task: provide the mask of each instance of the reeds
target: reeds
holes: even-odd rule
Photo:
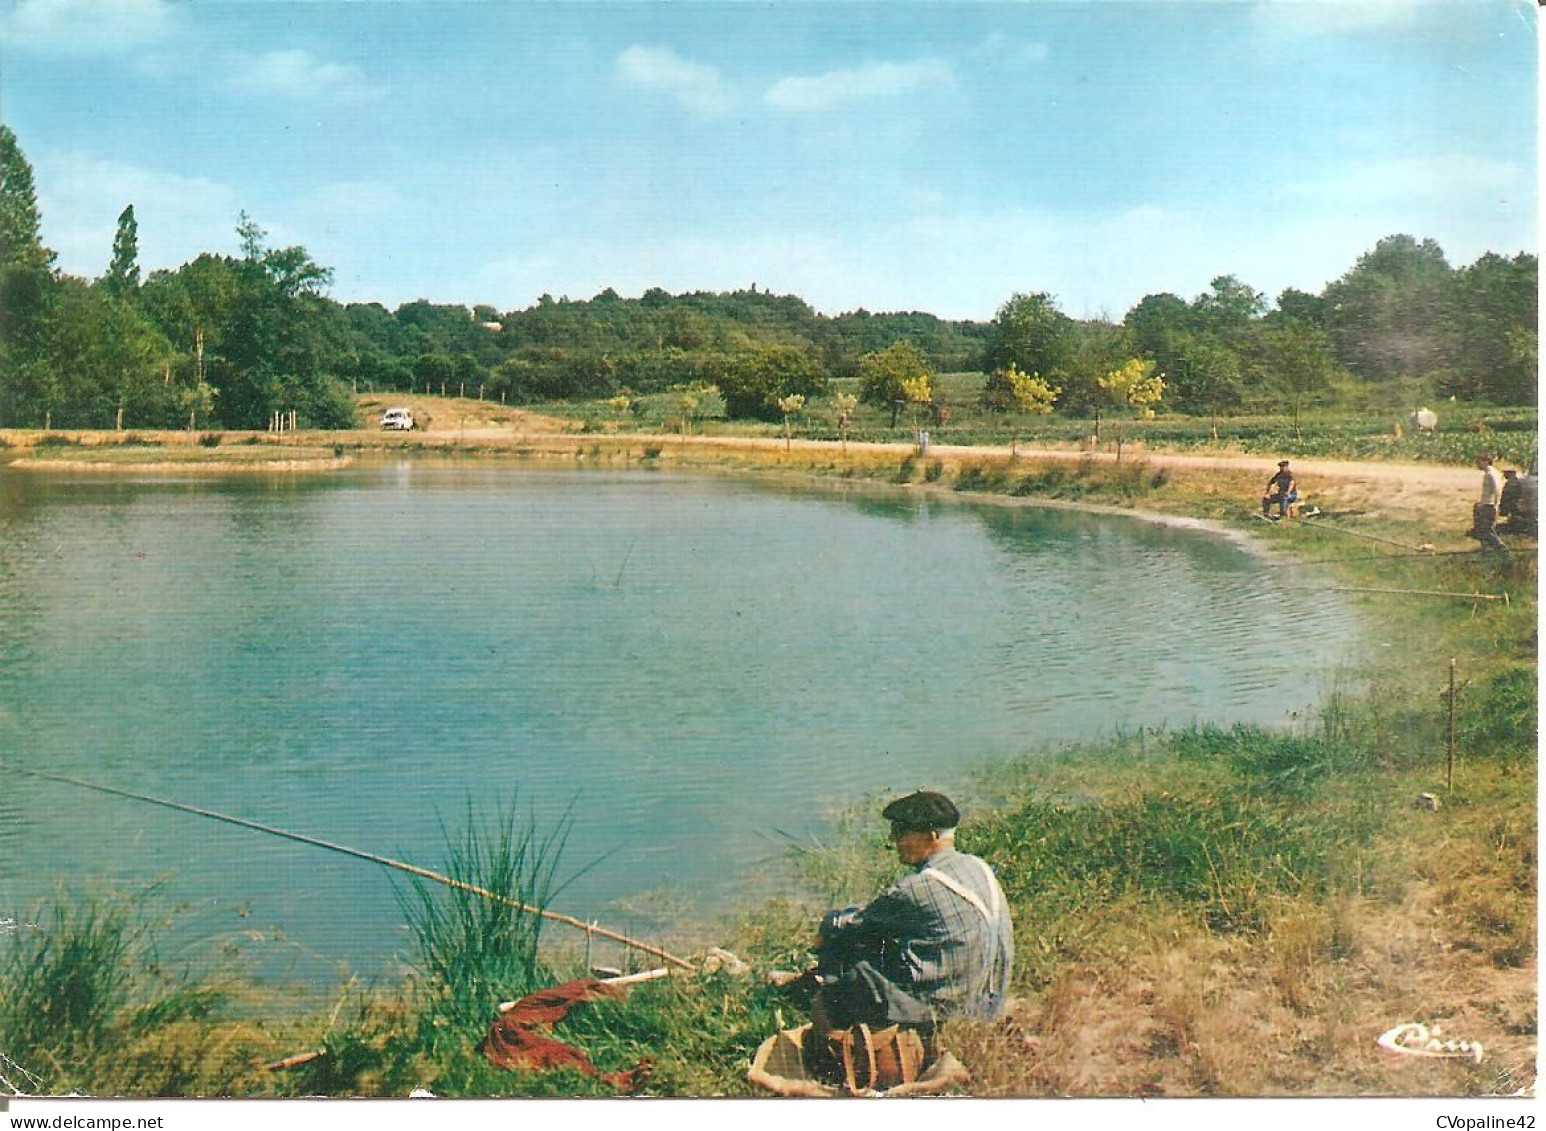
[[[556,873],[571,823],[567,812],[549,833],[539,836],[534,820],[520,821],[513,799],[488,818],[479,814],[469,800],[463,824],[458,829],[442,829],[446,844],[445,876],[460,884],[478,888],[500,898],[490,899],[461,888],[448,887],[414,876],[408,889],[399,889],[399,900],[417,949],[416,970],[427,999],[420,1029],[432,1047],[447,1030],[465,1037],[480,1036],[497,1012],[498,1002],[518,998],[538,986],[547,972],[540,966],[539,951],[544,921],[536,912],[546,908],[556,889]]]
[[[63,892],[50,905],[38,909],[8,935],[0,952],[0,1073],[14,1090],[48,1094],[71,1090],[112,1091],[133,1080],[135,1088],[171,1073],[186,1085],[199,1074],[186,1071],[186,1060],[166,1043],[166,1033],[186,1022],[201,1022],[215,1015],[227,995],[215,985],[198,985],[164,971],[157,960],[151,926],[135,912],[135,901],[123,896],[81,896]],[[152,1072],[134,1068],[141,1058],[156,1065]],[[156,1043],[161,1051],[149,1056],[146,1049]]]

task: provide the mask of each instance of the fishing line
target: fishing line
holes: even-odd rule
[[[156,805],[226,823],[324,849],[401,871],[584,931],[589,936],[599,936],[662,959],[683,969],[695,970],[691,963],[653,946],[567,915],[530,905],[412,864],[287,830],[254,822],[219,812],[48,772],[23,768],[0,761],[0,769],[32,777],[66,784],[114,796]]]

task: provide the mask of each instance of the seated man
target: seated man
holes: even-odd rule
[[[1515,469],[1503,471],[1504,480],[1498,507],[1498,515],[1507,520],[1499,526],[1499,530],[1534,537],[1537,532],[1537,511],[1538,483],[1534,476],[1522,476]]]
[[[957,851],[952,844],[960,813],[947,796],[921,791],[894,801],[883,810],[899,859],[915,869],[864,907],[828,912],[821,924],[811,1006],[813,1025],[820,1032],[866,1024],[877,1029],[896,1023],[931,1033],[936,1022],[955,1015],[995,1021],[1005,1012],[1013,952],[1012,926],[1005,896],[990,868],[981,858]]]
[[[1279,461],[1277,473],[1270,478],[1266,486],[1262,500],[1262,513],[1267,516],[1275,503],[1278,507],[1278,515],[1280,519],[1286,515],[1291,507],[1299,500],[1294,477],[1289,468],[1289,461]]]

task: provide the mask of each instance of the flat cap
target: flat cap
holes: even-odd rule
[[[895,800],[886,806],[882,812],[883,818],[906,830],[925,830],[953,828],[959,823],[960,813],[956,806],[944,794],[928,791],[920,791]]]

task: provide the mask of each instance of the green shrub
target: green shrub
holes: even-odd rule
[[[1460,694],[1457,724],[1457,742],[1468,754],[1516,759],[1533,759],[1537,748],[1538,712],[1536,673],[1533,668],[1514,667],[1506,669],[1491,678],[1476,692]]]

